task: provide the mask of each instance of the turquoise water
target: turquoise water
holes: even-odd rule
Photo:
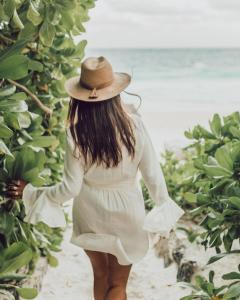
[[[128,91],[140,93],[144,100],[143,109],[148,110],[170,110],[206,109],[210,106],[215,106],[219,104],[237,107],[240,102],[240,49],[87,49],[86,55],[97,56],[102,55],[108,58],[116,71],[131,73],[133,79]]]

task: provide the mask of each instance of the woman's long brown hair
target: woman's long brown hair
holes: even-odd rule
[[[90,166],[95,163],[98,165],[102,164],[107,168],[112,167],[116,167],[122,159],[122,144],[126,147],[129,155],[133,158],[135,154],[135,144],[136,142],[133,129],[133,123],[128,115],[122,106],[120,95],[107,100],[92,103],[71,98],[69,105],[67,121],[69,124],[70,131],[74,141],[75,146],[74,151],[74,155],[76,155],[76,149],[78,148],[86,164]]]

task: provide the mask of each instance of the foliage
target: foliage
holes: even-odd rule
[[[184,160],[178,160],[173,154],[165,153],[165,161],[162,167],[164,171],[170,195],[178,201],[190,214],[195,219],[200,219],[199,224],[206,230],[199,235],[205,248],[213,246],[218,254],[210,258],[209,263],[214,262],[231,253],[240,254],[240,249],[232,249],[234,240],[240,242],[240,136],[240,116],[239,112],[235,112],[222,118],[216,113],[209,122],[209,130],[197,125],[191,130],[185,132],[185,136],[194,142],[183,150]],[[192,296],[183,299],[237,299],[236,297],[220,296],[211,293],[214,288],[211,282],[207,283],[203,278],[198,277],[195,288],[197,292]],[[236,287],[226,286],[226,295],[231,295],[233,289],[240,293],[239,288],[240,284],[237,280]],[[238,276],[234,273],[222,275],[225,279],[229,276]]]
[[[74,37],[85,31],[83,23],[88,21],[88,10],[94,6],[94,0],[41,0],[0,0],[0,139],[0,251],[7,251],[18,243],[27,248],[32,257],[24,262],[32,273],[35,263],[40,255],[47,256],[49,263],[54,266],[58,264],[51,252],[58,251],[62,236],[62,228],[53,229],[42,223],[34,226],[23,221],[25,213],[23,204],[21,200],[13,202],[5,197],[2,190],[3,184],[9,180],[22,178],[36,186],[55,184],[61,180],[64,153],[65,123],[67,108],[67,96],[62,85],[67,78],[75,75],[83,57],[86,41],[82,40],[75,44]],[[18,294],[25,298],[31,296],[32,291],[23,289],[17,289]],[[0,287],[2,294],[4,289],[10,289],[14,288],[6,282],[6,278],[1,277],[0,281],[5,285]],[[15,276],[19,266],[13,264],[11,271],[10,277]],[[15,261],[20,263],[20,259],[15,251]]]
[[[196,282],[196,286],[188,283],[181,283],[182,286],[186,286],[192,288],[193,290],[192,294],[188,296],[183,297],[179,300],[195,300],[193,299],[202,300],[238,300],[240,296],[240,272],[233,272],[224,275],[222,279],[229,280],[235,280],[228,284],[223,285],[220,287],[216,287],[214,283],[214,272],[210,270],[208,280],[201,276],[195,276]],[[240,264],[238,267],[239,271],[240,271]]]

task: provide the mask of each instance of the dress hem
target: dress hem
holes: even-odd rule
[[[82,248],[86,250],[98,251],[106,253],[109,253],[113,255],[117,258],[119,264],[124,265],[128,265],[139,262],[147,253],[149,247],[147,247],[147,250],[142,255],[132,259],[127,255],[126,251],[125,251],[121,241],[120,238],[114,235],[101,233],[83,233],[77,236],[73,234],[70,240],[71,243]]]

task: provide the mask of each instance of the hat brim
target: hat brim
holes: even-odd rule
[[[91,90],[84,87],[79,83],[79,76],[77,76],[70,78],[65,82],[64,86],[67,93],[67,94],[76,99],[84,101],[93,102],[107,100],[119,94],[130,84],[131,80],[131,76],[127,73],[123,73],[115,72],[114,75],[114,79],[111,85],[101,89],[97,89],[97,98],[89,98],[91,91]]]

